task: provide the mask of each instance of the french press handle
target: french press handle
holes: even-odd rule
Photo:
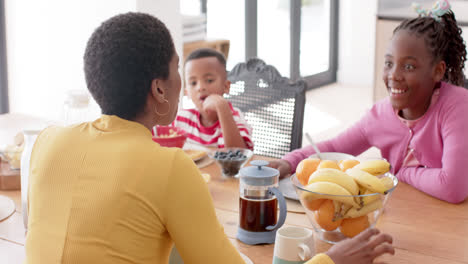
[[[269,192],[273,193],[276,197],[279,203],[280,214],[277,223],[273,226],[267,226],[266,229],[270,231],[273,230],[280,228],[284,223],[286,218],[287,212],[287,208],[285,199],[281,191],[280,191],[275,187],[269,187],[268,190]]]

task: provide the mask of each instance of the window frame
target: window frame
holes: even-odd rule
[[[8,87],[7,72],[7,62],[6,43],[5,10],[5,5],[4,0],[0,0],[0,114],[8,113],[9,111]]]
[[[301,76],[300,71],[300,45],[301,23],[301,9],[302,5],[301,0],[290,0],[290,23],[291,27],[290,38],[290,79],[296,80],[302,77],[307,83],[307,90],[331,83],[336,82],[337,71],[338,67],[338,47],[339,13],[339,0],[330,0],[330,32],[329,41],[330,45],[329,54],[329,66],[328,70],[309,76]],[[257,22],[257,0],[245,0],[245,61],[258,55],[257,50],[258,44],[257,39],[258,35]]]

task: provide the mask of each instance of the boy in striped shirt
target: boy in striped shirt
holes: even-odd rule
[[[224,55],[213,49],[208,49],[204,48],[193,51],[187,58],[185,64],[184,77],[186,90],[196,108],[192,109],[180,109],[176,119],[174,125],[185,130],[188,134],[187,141],[193,143],[211,147],[223,148],[226,147],[237,147],[253,149],[253,144],[251,140],[251,128],[245,120],[242,113],[223,97],[223,93],[229,93],[230,86],[230,82],[227,78],[226,63]]]

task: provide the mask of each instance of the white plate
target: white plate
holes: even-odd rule
[[[207,155],[205,156],[201,159],[195,162],[195,163],[199,169],[206,167],[215,161]]]
[[[352,155],[344,153],[334,152],[324,152],[319,154],[323,160],[333,160],[337,161],[347,159],[356,159],[356,157]],[[312,158],[318,158],[317,155],[318,154],[314,154],[308,157]]]
[[[184,152],[189,156],[190,156],[194,162],[197,162],[201,160],[206,157],[207,157],[208,153],[206,151],[202,150],[188,149],[184,149]],[[191,153],[187,153],[190,151],[195,152],[202,151],[203,153],[204,154],[196,158],[191,157],[192,156]]]
[[[205,155],[202,156],[198,158],[192,160],[195,162],[197,162],[205,158],[206,156],[207,158],[207,154],[205,151]]]
[[[239,252],[241,256],[246,264],[254,264],[252,261],[252,260],[242,253]]]
[[[188,142],[186,142],[183,147],[183,149],[188,149],[203,150],[207,152],[211,151],[210,150],[210,149],[206,147],[201,145]]]
[[[209,149],[203,146],[189,143],[185,143],[183,147],[183,150],[201,150],[205,152],[205,155],[196,159],[192,160],[195,162],[197,162],[203,159],[207,156],[210,151]]]
[[[288,177],[279,181],[279,186],[278,188],[282,193],[284,197],[290,199],[295,200],[299,200],[299,199],[296,192],[291,180],[290,177]]]

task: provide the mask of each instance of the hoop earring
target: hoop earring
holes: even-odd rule
[[[170,105],[167,99],[164,99],[164,102],[168,104],[168,108],[166,112],[164,113],[159,113],[157,107],[155,107],[155,113],[160,116],[164,116],[168,114],[170,110]]]

